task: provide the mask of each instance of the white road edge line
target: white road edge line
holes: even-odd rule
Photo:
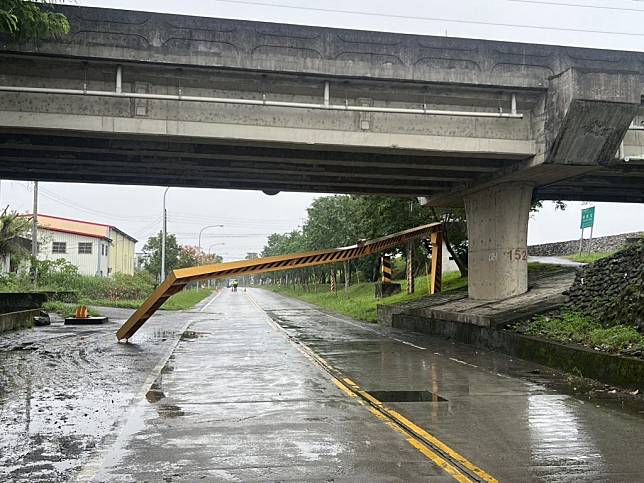
[[[198,311],[200,312],[204,312],[220,295],[223,291],[223,289],[219,291],[218,291],[216,295],[203,307]]]
[[[395,341],[411,346],[420,350],[427,350],[426,347],[419,346],[401,339],[386,335],[377,330],[352,322],[343,318],[332,315],[318,309],[313,309],[326,316],[348,324],[353,326],[376,334],[382,337],[389,338]],[[302,301],[296,300],[297,303]],[[307,308],[311,308],[309,305]],[[302,304],[306,306],[308,305]]]
[[[152,370],[140,388],[135,394],[128,404],[129,408],[126,414],[125,418],[121,419],[122,424],[113,429],[118,432],[115,439],[104,444],[100,443],[101,447],[96,455],[90,458],[88,462],[82,466],[81,470],[77,473],[73,481],[78,482],[89,482],[95,480],[98,473],[103,467],[107,459],[108,453],[113,446],[118,442],[123,439],[126,434],[123,430],[131,420],[139,419],[137,413],[137,405],[145,396],[174,352],[181,340],[181,336],[195,320],[190,320],[179,329],[179,336],[164,355],[160,361]],[[220,296],[220,291],[198,312],[202,312]],[[108,439],[111,433],[108,433],[104,439]]]
[[[401,343],[404,344],[408,345],[421,350],[427,350],[427,348],[425,347],[419,346],[404,340],[393,337],[391,337],[391,339]]]

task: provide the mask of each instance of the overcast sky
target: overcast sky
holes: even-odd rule
[[[454,0],[448,1],[417,0],[379,1],[355,0],[207,0],[136,0],[77,0],[76,4],[82,5],[312,25],[433,35],[439,35],[640,51],[644,50],[644,1],[638,0]],[[268,234],[296,229],[306,216],[306,208],[316,195],[297,193],[283,193],[270,197],[260,192],[171,188],[168,194],[169,231],[177,234],[181,244],[196,244],[199,229],[211,224],[224,224],[224,228],[211,228],[204,231],[201,248],[222,253],[226,260],[241,258],[249,251],[260,251]],[[160,229],[163,187],[152,187],[41,183],[40,213],[71,217],[115,225],[142,241]],[[530,220],[529,244],[578,238],[581,203],[569,203],[566,212],[555,212],[553,205],[547,201],[544,208]],[[644,205],[605,203],[596,203],[595,236],[644,230]],[[4,180],[0,194],[0,203],[21,211],[31,211],[31,183]]]

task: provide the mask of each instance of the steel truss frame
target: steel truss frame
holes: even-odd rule
[[[118,340],[129,340],[149,318],[158,310],[169,297],[179,292],[190,282],[223,278],[231,278],[253,274],[295,269],[331,264],[359,258],[388,250],[396,246],[403,245],[411,239],[432,237],[432,254],[438,255],[441,251],[441,235],[442,223],[433,223],[413,228],[377,239],[359,242],[354,246],[300,253],[207,265],[174,270],[157,288],[119,329],[116,334]],[[431,287],[440,287],[440,263],[432,263]]]

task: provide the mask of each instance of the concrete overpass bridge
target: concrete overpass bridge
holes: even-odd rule
[[[103,9],[60,6],[71,22],[72,32],[61,40],[20,44],[0,41],[0,178],[246,189],[418,196],[433,206],[466,206],[470,244],[470,296],[482,299],[498,299],[527,291],[527,224],[530,201],[538,199],[644,202],[644,53],[611,51],[346,30]]]

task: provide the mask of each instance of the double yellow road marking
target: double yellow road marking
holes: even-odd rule
[[[305,344],[293,338],[262,309],[248,292],[245,292],[249,300],[265,317],[268,323],[277,330],[285,334],[288,340],[303,354],[310,360],[330,374],[333,383],[345,394],[367,408],[376,417],[395,431],[403,435],[409,444],[459,482],[469,482],[480,481],[490,483],[499,483],[496,479],[421,427],[417,425],[394,410],[387,407],[380,401],[367,392],[362,390],[356,383],[344,375],[327,361],[312,350]]]

